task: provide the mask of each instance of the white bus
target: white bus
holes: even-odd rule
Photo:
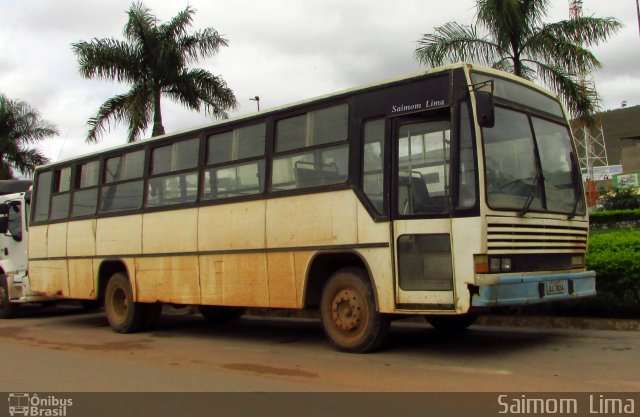
[[[107,318],[115,331],[125,333],[149,328],[157,320],[162,303],[198,305],[203,315],[212,320],[232,317],[243,307],[304,309],[319,308],[326,335],[338,349],[350,352],[370,352],[382,342],[393,316],[422,315],[436,327],[454,329],[469,326],[479,312],[495,306],[514,306],[595,295],[595,272],[584,270],[588,227],[579,169],[566,116],[556,95],[510,74],[466,64],[455,64],[408,77],[357,88],[37,168],[30,229],[29,266],[32,289],[44,295],[60,295],[71,299],[104,300]]]

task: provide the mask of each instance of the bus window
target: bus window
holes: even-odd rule
[[[243,164],[239,164],[210,169],[205,171],[204,180],[204,199],[214,199],[235,197],[247,195],[261,194],[264,190],[265,163],[263,159],[256,161]]]
[[[273,163],[273,190],[287,190],[342,183],[346,181],[348,176],[348,145],[341,146],[314,151],[306,152],[284,157],[274,158]]]
[[[398,212],[403,215],[443,213],[447,211],[449,186],[448,185],[450,138],[450,120],[442,120],[407,124],[400,127],[398,145],[398,183]]]
[[[348,105],[344,104],[324,109],[313,111],[303,115],[281,120],[277,123],[276,146],[276,152],[282,152],[312,146],[325,144],[347,140],[348,126]]]
[[[60,169],[56,169],[54,172],[54,187],[51,208],[51,219],[55,220],[67,218],[69,214],[70,202],[70,194],[69,194],[71,182],[71,167],[67,167]]]
[[[48,219],[49,215],[49,206],[51,191],[52,171],[46,171],[38,174],[36,182],[36,187],[37,193],[35,201],[34,217],[34,221],[43,221]]]
[[[383,187],[384,185],[384,136],[385,122],[383,118],[375,121],[366,122],[364,129],[364,143],[363,166],[363,188],[364,192],[379,214],[384,211]]]
[[[265,160],[266,122],[239,128],[229,132],[213,135],[208,137],[207,165],[217,165],[204,171],[203,200],[210,200],[260,194],[264,192],[265,176]],[[235,161],[251,159],[255,160],[242,163],[235,163]]]
[[[105,181],[108,185],[102,186],[100,212],[108,212],[129,210],[141,208],[142,204],[144,182],[141,178],[144,171],[144,160],[145,150],[130,153],[112,158],[106,160]],[[135,179],[139,180],[131,181]]]
[[[458,200],[457,209],[465,209],[474,207],[476,203],[476,169],[474,148],[471,130],[471,120],[467,103],[460,103],[460,133],[458,181]]]
[[[152,150],[151,177],[148,184],[146,206],[151,207],[194,202],[197,196],[198,182],[198,174],[196,170],[198,163],[200,142],[198,138],[193,138],[157,148]],[[185,170],[193,170],[186,172],[179,172]],[[158,176],[158,174],[167,174],[171,174]]]
[[[71,216],[74,217],[96,214],[98,195],[99,168],[100,164],[98,160],[79,165],[76,167],[75,190],[73,196],[73,200]]]

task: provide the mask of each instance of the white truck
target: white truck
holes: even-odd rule
[[[31,181],[21,180],[0,181],[0,318],[4,319],[14,317],[23,303],[44,303],[56,301],[56,297],[46,297],[33,293],[30,289],[28,271],[28,217],[31,194]]]

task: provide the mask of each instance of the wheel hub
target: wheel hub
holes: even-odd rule
[[[342,330],[349,331],[357,328],[362,320],[363,314],[362,307],[362,303],[358,293],[350,289],[343,289],[337,293],[333,300],[332,307],[332,315],[336,326]]]

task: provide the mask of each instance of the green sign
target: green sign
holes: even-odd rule
[[[640,186],[640,173],[632,173],[630,174],[618,174],[613,176],[613,187],[616,188],[626,187],[639,188]]]

